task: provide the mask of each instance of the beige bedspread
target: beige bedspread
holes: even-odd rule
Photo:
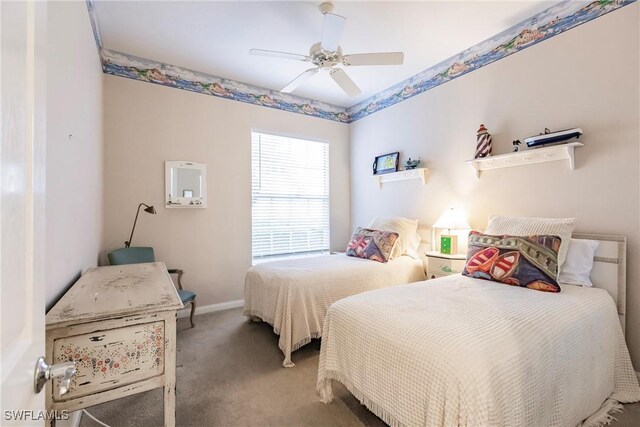
[[[317,384],[320,397],[326,404],[332,400],[332,380],[340,381],[366,406],[390,425],[429,426],[555,426],[597,425],[610,419],[610,412],[620,407],[619,403],[640,401],[640,390],[630,359],[613,299],[604,289],[564,286],[561,293],[548,293],[455,275],[434,280],[370,292],[343,299],[330,306],[325,321]]]
[[[337,254],[264,263],[256,265],[249,270],[246,277],[244,315],[260,319],[272,325],[275,333],[280,335],[279,346],[285,356],[283,366],[292,368],[291,353],[316,338],[321,338],[324,318],[330,305],[340,299],[366,291],[419,281],[425,278],[422,261],[403,256],[388,262],[384,263]]]

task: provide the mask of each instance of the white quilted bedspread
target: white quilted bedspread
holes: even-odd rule
[[[640,400],[640,390],[629,356],[613,300],[605,290],[564,285],[561,293],[548,293],[453,275],[434,280],[361,294],[338,301],[330,307],[325,320],[318,375],[318,391],[325,404],[332,400],[331,380],[340,381],[366,406],[390,425],[427,426],[563,426],[597,425],[610,419],[608,412],[621,408],[618,402],[634,402]]]
[[[366,291],[423,280],[425,276],[422,261],[403,256],[388,262],[384,263],[337,254],[264,263],[252,267],[247,274],[245,284],[245,298],[244,315],[259,318],[273,326],[275,333],[280,335],[279,346],[285,357],[283,366],[292,368],[291,353],[322,334],[323,323],[328,307],[339,299]]]

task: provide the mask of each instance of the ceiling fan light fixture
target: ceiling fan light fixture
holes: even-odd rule
[[[322,14],[330,13],[334,10],[334,6],[333,2],[329,1],[325,2],[324,2],[319,5],[319,9]]]
[[[330,1],[319,4],[319,10],[324,16],[323,30],[321,41],[312,45],[308,56],[291,53],[258,49],[250,49],[249,54],[310,62],[317,67],[305,71],[285,86],[280,92],[291,93],[320,70],[323,69],[327,70],[332,78],[348,96],[355,97],[362,93],[360,89],[342,68],[333,68],[337,65],[351,66],[386,65],[402,65],[405,55],[401,52],[386,52],[343,55],[339,42],[346,23],[346,18],[332,13],[334,6]]]
[[[346,22],[346,18],[332,13],[324,13],[324,19],[321,43],[321,48],[327,52],[333,52],[337,51],[339,42],[342,36]]]

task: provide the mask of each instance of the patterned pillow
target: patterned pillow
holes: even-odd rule
[[[549,235],[520,236],[498,235],[488,235],[473,231],[469,235],[469,246],[466,264],[462,274],[470,277],[500,282],[511,285],[549,292],[560,292],[560,287],[556,279],[558,266],[558,253],[561,241],[561,237]]]
[[[384,263],[388,261],[395,244],[400,234],[395,232],[375,230],[358,227],[355,231],[346,249],[346,255],[368,259]]]
[[[550,218],[528,217],[510,217],[495,215],[490,215],[487,226],[485,230],[485,234],[498,235],[525,236],[538,235],[552,235],[559,236],[562,240],[558,253],[558,266],[560,271],[566,258],[571,236],[575,227],[576,218]]]

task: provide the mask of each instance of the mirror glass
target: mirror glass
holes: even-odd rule
[[[179,161],[168,161],[165,166],[166,182],[166,207],[205,207],[206,165],[193,162]]]

